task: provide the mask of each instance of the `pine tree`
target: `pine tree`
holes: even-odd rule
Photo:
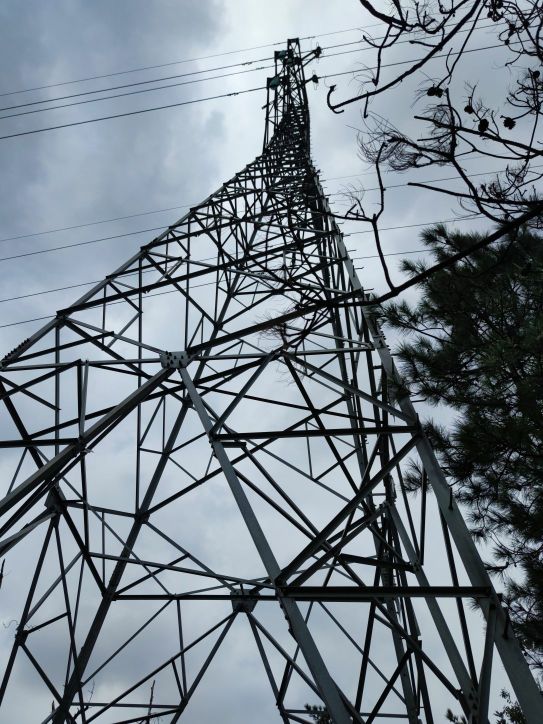
[[[456,412],[455,423],[447,428],[430,421],[427,428],[447,473],[469,515],[472,531],[493,553],[488,569],[503,577],[512,622],[522,642],[529,662],[542,673],[543,662],[543,243],[537,232],[525,230],[421,281],[419,302],[411,305],[405,301],[388,305],[383,312],[386,323],[406,337],[397,349],[398,363],[411,390],[431,404],[448,406]],[[424,231],[422,239],[434,258],[440,261],[480,239],[476,234],[449,233],[442,225]],[[425,262],[403,260],[404,272],[413,275],[425,269]],[[421,482],[415,470],[409,479],[414,490]]]
[[[526,720],[518,703],[519,702],[513,702],[510,695],[506,690],[501,690],[501,697],[505,702],[504,708],[493,713],[496,717],[496,724],[526,724]]]

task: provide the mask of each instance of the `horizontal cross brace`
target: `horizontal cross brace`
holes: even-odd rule
[[[277,438],[295,438],[344,436],[356,434],[362,435],[375,434],[410,433],[417,432],[417,428],[413,426],[384,426],[380,427],[352,427],[340,428],[287,430],[254,431],[221,433],[215,435],[214,439],[222,441],[228,441]]]
[[[246,596],[251,601],[276,601],[280,598],[288,598],[300,601],[357,602],[369,602],[381,599],[417,598],[470,598],[481,599],[490,597],[492,590],[488,587],[454,586],[391,586],[387,587],[371,586],[359,588],[352,586],[313,586],[293,587],[287,586],[280,589],[277,595],[269,594],[256,594],[252,592]],[[223,600],[232,600],[232,595],[226,594],[215,594],[193,593],[139,594],[118,595],[117,600],[200,600],[204,601]],[[236,593],[234,597],[237,602],[241,598],[241,594]]]

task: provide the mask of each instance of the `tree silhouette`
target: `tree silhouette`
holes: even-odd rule
[[[368,65],[356,73],[362,89],[358,95],[340,101],[335,85],[330,87],[327,104],[338,114],[346,104],[360,103],[366,123],[358,138],[363,159],[375,164],[382,201],[377,212],[364,210],[360,195],[356,195],[345,217],[362,221],[371,225],[391,297],[401,291],[391,278],[380,245],[379,222],[384,206],[383,169],[408,173],[411,184],[430,196],[440,194],[459,202],[461,211],[492,221],[505,238],[526,225],[539,229],[543,215],[543,203],[536,187],[542,178],[541,167],[542,150],[539,130],[543,96],[543,6],[536,0],[513,2],[506,0],[452,0],[446,3],[429,0],[394,1],[385,6],[381,3],[360,0],[361,6],[379,22],[373,36],[364,34],[364,42],[375,53]],[[385,118],[379,114],[378,100],[387,100],[395,88],[419,77],[426,77],[415,93],[413,105],[417,110],[408,119],[415,132],[402,131],[399,124],[409,115],[409,108],[399,108],[397,117]],[[477,31],[482,26],[494,34],[489,47],[501,46],[504,53],[504,69],[497,75],[477,78],[477,65],[470,53],[478,49]],[[444,185],[420,180],[416,171],[434,166],[446,169],[452,183]],[[465,160],[474,156],[481,158],[479,167],[485,169],[499,164],[499,169],[473,178],[466,171]],[[419,52],[416,60],[391,64],[400,68],[390,72],[389,59],[397,60],[397,52],[402,44]],[[498,88],[505,88],[500,98]]]
[[[543,669],[543,406],[543,249],[540,236],[525,229],[470,257],[460,264],[431,275],[419,287],[421,294],[418,304],[392,303],[383,311],[387,324],[407,337],[396,350],[404,377],[413,392],[432,404],[450,406],[456,413],[455,423],[447,430],[432,422],[427,429],[448,477],[455,486],[457,498],[465,504],[473,534],[486,544],[493,557],[487,564],[490,571],[503,578],[511,620],[530,664],[541,673]],[[423,241],[438,261],[478,242],[477,234],[450,234],[442,225],[425,231]],[[424,262],[403,261],[404,270],[413,276],[425,268]],[[412,491],[420,487],[421,473],[414,469],[408,479]]]

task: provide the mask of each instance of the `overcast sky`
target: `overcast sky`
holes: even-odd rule
[[[265,91],[259,91],[146,113],[0,140],[0,348],[6,352],[38,328],[42,321],[19,322],[50,316],[86,291],[85,286],[8,301],[3,300],[101,279],[145,243],[251,161],[260,152],[263,136]],[[356,0],[325,1],[277,0],[270,4],[251,0],[114,0],[4,1],[0,6],[0,107],[2,116],[39,109],[39,104],[18,109],[13,106],[164,77],[163,85],[196,79],[200,76],[170,77],[207,70],[201,76],[240,73],[213,80],[0,120],[0,137],[37,129],[265,86],[272,50],[282,48],[287,38],[301,37],[303,48],[325,47],[322,59],[310,68],[321,77],[359,68],[366,57],[356,45],[332,46],[360,41],[362,30],[372,24]],[[357,155],[356,134],[363,127],[359,107],[350,105],[342,115],[333,115],[326,106],[326,84],[338,83],[338,98],[353,94],[359,86],[349,74],[308,86],[311,115],[313,159],[321,172],[334,209],[346,207],[341,192],[349,183],[373,188],[375,177]],[[449,198],[432,198],[397,185],[406,180],[391,174],[383,227],[403,227],[452,218],[458,210]],[[385,289],[376,261],[359,258],[376,254],[369,236],[353,224],[345,226],[348,244],[366,288]],[[403,88],[376,109],[397,125],[411,126],[413,89],[425,79],[422,75],[410,88]],[[383,234],[385,252],[394,253],[420,248],[417,228],[396,228]],[[272,699],[263,705],[255,683],[253,706],[262,708],[260,722],[276,720]],[[490,51],[481,51],[479,64],[483,71],[497,61]],[[398,62],[416,56],[409,48],[396,51]],[[371,190],[365,196],[369,210],[376,199]],[[432,168],[425,178],[448,176]],[[201,712],[213,712],[211,702],[203,702]],[[54,251],[38,252],[80,243],[84,245]],[[239,716],[233,702],[229,722]],[[481,31],[480,46],[491,44]],[[250,61],[250,66],[223,67]],[[394,273],[399,257],[392,257]],[[118,464],[112,451],[110,465]],[[167,628],[156,634],[167,638]]]
[[[191,2],[95,1],[13,2],[9,0],[0,6],[2,29],[0,80],[2,108],[86,91],[213,68],[249,60],[259,63],[202,74],[206,76],[250,70],[244,74],[136,95],[6,119],[0,123],[3,135],[263,86],[270,71],[252,69],[268,65],[274,46],[74,84],[69,81],[277,43],[279,48],[286,38],[314,36],[302,42],[304,48],[332,46],[360,40],[360,28],[373,29],[356,0],[258,3],[247,0]],[[60,232],[40,232],[196,203],[251,160],[262,145],[264,92],[258,92],[102,122],[0,140],[0,230],[0,258],[168,225],[182,214],[182,208]],[[99,279],[157,232],[146,231],[123,238],[0,262],[1,299]],[[313,155],[338,210],[346,203],[336,194],[351,184],[372,188],[376,181],[357,157],[356,129],[363,128],[358,105],[348,106],[345,113],[336,117],[325,106],[328,79],[309,87],[313,135]],[[454,217],[451,199],[429,197],[402,187],[388,189],[388,208],[382,224],[384,228]],[[44,316],[66,304],[82,291],[77,289],[0,304],[3,324]],[[320,76],[359,68],[370,55],[351,45],[326,51],[313,69]],[[412,87],[377,105],[376,112],[408,127],[412,113]],[[385,251],[418,249],[416,228],[385,232]],[[0,329],[0,341],[5,349],[36,328],[38,323]],[[356,257],[376,253],[368,235],[359,233],[347,240]],[[383,287],[372,260],[358,260],[366,287]],[[346,97],[359,87],[350,75],[336,78],[338,97]],[[490,51],[478,53],[483,68],[494,60]],[[410,48],[395,51],[401,61],[415,56]],[[0,112],[4,115],[41,108],[37,105]],[[53,87],[23,94],[17,91],[47,85]],[[195,76],[164,81],[162,85],[199,78]],[[367,173],[360,178],[336,179],[341,176]],[[407,179],[387,177],[390,186]],[[481,30],[480,45],[491,44]],[[376,199],[367,192],[368,209]],[[355,50],[347,54],[326,58],[335,53]],[[432,168],[430,178],[441,176]]]

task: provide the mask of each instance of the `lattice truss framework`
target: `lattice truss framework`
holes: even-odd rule
[[[276,76],[269,80],[264,150],[258,158],[69,308],[3,358],[0,372],[2,475],[0,546],[8,571],[1,593],[11,612],[17,606],[17,628],[0,687],[3,710],[18,722],[150,722],[203,721],[206,699],[225,696],[220,712],[237,696],[241,721],[264,721],[266,711],[284,722],[309,722],[305,703],[325,705],[334,722],[443,721],[448,701],[477,722],[487,722],[492,659],[496,648],[530,723],[536,724],[539,697],[503,610],[395,369],[369,297],[362,289],[311,162],[304,67],[314,55],[301,56],[298,41],[289,41],[287,50],[276,54]],[[407,492],[403,473],[409,464],[417,464],[423,482],[417,495]],[[479,614],[467,611],[466,597],[479,603]],[[265,683],[268,709],[261,703],[259,680]],[[24,691],[32,691],[32,702],[20,699]]]

